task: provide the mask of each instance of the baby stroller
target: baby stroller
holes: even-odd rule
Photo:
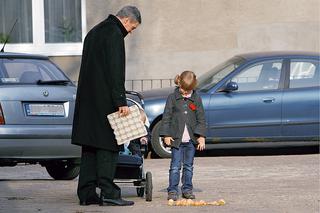
[[[143,167],[144,158],[136,155],[119,154],[119,158],[116,171],[115,178],[115,183],[132,183],[134,188],[136,188],[137,196],[141,197],[145,197],[146,201],[152,201],[152,192],[153,188],[152,181],[152,173],[148,171],[145,174]],[[143,97],[139,93],[132,91],[126,91],[131,97],[134,96],[139,98],[141,104],[140,104],[132,98],[128,97],[127,98],[128,105],[136,104],[139,108],[143,109],[144,105]],[[141,148],[142,156],[144,156],[144,153],[147,153],[147,145],[143,145]]]

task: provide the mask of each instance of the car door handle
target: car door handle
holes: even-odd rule
[[[263,98],[263,102],[268,103],[274,103],[275,102],[275,98],[271,97],[266,97],[268,98]]]

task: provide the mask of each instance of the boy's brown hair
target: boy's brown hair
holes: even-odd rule
[[[196,87],[197,83],[196,75],[191,71],[183,71],[181,74],[176,76],[174,80],[174,83],[178,86],[184,90],[188,91],[192,90]]]

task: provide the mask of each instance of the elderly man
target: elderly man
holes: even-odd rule
[[[82,150],[80,172],[77,193],[80,201],[80,205],[87,205],[94,204],[124,206],[133,205],[134,202],[121,199],[121,189],[113,182],[117,165],[119,148],[110,125],[106,118],[108,114],[118,111],[120,115],[124,116],[128,115],[129,111],[126,100],[125,91],[125,51],[124,38],[141,24],[141,16],[139,10],[133,6],[125,6],[115,16],[111,15],[88,32],[84,42],[82,59],[79,77],[72,134],[72,144],[74,144],[82,146]],[[97,187],[101,189],[100,198],[96,191]]]

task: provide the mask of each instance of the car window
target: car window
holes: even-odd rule
[[[310,87],[319,86],[320,82],[319,75],[319,61],[311,60],[291,60],[290,67],[290,80],[289,87],[292,88]]]
[[[246,61],[242,58],[238,57],[235,57],[217,66],[206,73],[202,75],[198,78],[198,88],[199,88],[203,91],[207,91],[214,86],[221,80],[224,78],[238,67],[243,63]]]
[[[40,80],[44,81],[61,80],[68,80],[67,78],[54,64],[47,60],[27,59],[2,59],[0,62],[0,83],[5,84],[36,84]]]
[[[247,91],[266,90],[277,89],[279,86],[280,77],[281,73],[282,63],[281,59],[276,61],[269,61],[256,64],[253,65],[245,69],[230,80],[238,84],[238,91]]]

